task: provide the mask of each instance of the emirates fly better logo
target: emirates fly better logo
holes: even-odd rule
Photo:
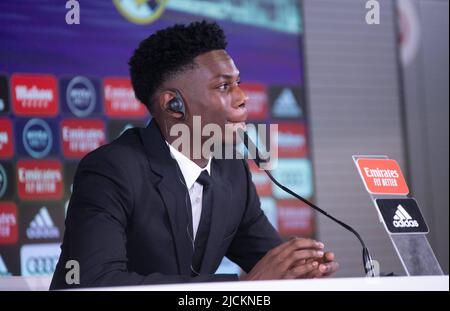
[[[17,186],[19,198],[23,200],[31,200],[43,199],[56,200],[61,199],[63,190],[62,170],[60,162],[55,160],[19,160],[17,163]]]
[[[13,244],[17,242],[18,236],[18,230],[16,205],[14,203],[2,202],[0,205],[0,245],[9,244]]]
[[[9,158],[13,156],[13,138],[12,124],[11,120],[5,119],[0,119],[0,158]]]
[[[66,119],[61,122],[61,134],[64,156],[72,158],[80,158],[89,152],[99,147],[105,143],[106,137],[103,121],[99,120],[86,120]]]
[[[120,78],[108,77],[103,80],[105,113],[108,117],[118,117],[122,118],[127,117],[145,117],[147,113],[145,106],[140,103],[136,100],[130,80],[127,78]]]

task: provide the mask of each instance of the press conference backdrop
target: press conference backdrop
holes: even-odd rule
[[[449,135],[448,126],[448,0],[380,0],[380,24],[368,25],[365,20],[366,13],[365,0],[303,0],[305,57],[310,127],[312,141],[317,193],[316,198],[319,205],[355,227],[361,233],[374,258],[379,261],[381,271],[403,275],[404,271],[396,253],[356,172],[351,158],[352,154],[385,154],[397,160],[406,174],[412,195],[416,198],[430,228],[428,238],[444,271],[448,274],[448,219],[448,180]],[[351,234],[325,218],[318,217],[318,237],[334,252],[341,267],[336,276],[360,276],[362,272],[360,245]]]
[[[279,123],[279,163],[276,175],[280,181],[309,199],[314,200],[313,175],[309,149],[307,116],[304,95],[303,53],[301,45],[303,31],[299,5],[296,0],[218,1],[182,0],[160,1],[147,1],[140,5],[132,1],[80,1],[80,25],[66,25],[65,1],[28,1],[0,2],[0,276],[19,275],[27,276],[52,275],[60,250],[60,243],[63,237],[65,213],[70,199],[72,181],[79,160],[88,152],[114,139],[130,126],[146,126],[150,118],[144,107],[136,101],[129,81],[127,61],[140,41],[159,29],[178,23],[186,23],[204,18],[218,21],[226,32],[229,44],[228,50],[240,70],[244,89],[251,98],[248,104],[250,123]],[[252,165],[253,178],[266,215],[282,236],[298,235],[310,237],[315,235],[314,212],[273,188],[267,177]],[[237,266],[225,260],[217,272],[239,272]]]
[[[393,0],[380,0],[380,25],[368,25],[365,20],[365,0],[316,0],[304,1],[305,31],[305,39],[309,93],[308,99],[311,109],[311,118],[316,174],[318,204],[354,227],[363,237],[374,258],[379,261],[381,272],[393,272],[400,275],[404,274],[401,264],[369,198],[356,171],[351,157],[355,154],[386,154],[398,161],[403,170],[407,170],[403,148],[402,119],[400,107],[401,102],[398,69],[395,7]],[[335,253],[341,267],[336,276],[360,276],[363,272],[360,245],[354,236],[325,218],[319,218],[320,231],[319,235]]]

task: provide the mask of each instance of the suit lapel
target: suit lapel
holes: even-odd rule
[[[188,223],[189,219],[187,213],[184,194],[185,192],[184,188],[174,190],[174,186],[175,184],[174,179],[165,176],[157,186],[163,200],[168,213],[177,254],[178,263],[178,267],[181,274],[189,275],[193,252],[193,245],[188,233]]]
[[[226,227],[228,218],[227,213],[230,207],[228,204],[231,200],[231,187],[229,181],[223,178],[221,168],[217,160],[213,159],[212,166],[211,176],[213,180],[213,201],[210,231],[206,246],[206,248],[200,269],[200,274],[209,274],[215,263],[218,248],[224,236],[224,231]]]
[[[186,200],[189,200],[189,195],[179,178],[181,178],[177,172],[177,162],[171,157],[170,152],[156,123],[153,119],[146,128],[140,129],[141,137],[152,171],[156,173],[160,178],[154,185],[159,192],[163,201],[168,214],[177,255],[178,269],[180,274],[190,274],[190,268],[193,251],[192,242],[188,234],[188,222],[189,220],[187,212]]]

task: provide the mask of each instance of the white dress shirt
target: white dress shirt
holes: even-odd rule
[[[200,220],[202,208],[202,203],[203,187],[200,183],[196,182],[198,178],[203,170],[207,170],[208,174],[211,175],[211,156],[209,159],[208,163],[205,168],[202,168],[188,158],[182,153],[176,149],[166,141],[166,142],[169,147],[171,155],[177,162],[184,178],[185,183],[189,193],[191,204],[192,210],[193,232],[193,241],[196,235]]]

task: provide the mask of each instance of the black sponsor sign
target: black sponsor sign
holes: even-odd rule
[[[0,248],[0,278],[4,277],[15,276],[20,275],[20,269],[19,250],[19,246],[15,245],[8,246],[3,244]]]
[[[375,201],[382,216],[387,229],[391,233],[428,233],[428,227],[415,200],[411,198],[407,198],[403,199],[376,199]]]
[[[145,127],[146,125],[145,121],[141,120],[114,120],[108,122],[108,142],[110,142],[116,139],[117,138],[124,132],[128,129],[135,127]]]
[[[21,204],[19,207],[21,217],[20,220],[20,236],[23,243],[38,243],[58,241],[62,240],[62,238],[64,231],[64,208],[63,203],[45,202],[37,202],[33,203],[29,203]]]
[[[75,175],[77,167],[78,167],[78,162],[65,162],[64,165],[64,181],[65,195],[69,198],[72,193],[72,188]]]
[[[0,162],[0,199],[1,201],[5,200],[9,200],[13,198],[14,194],[15,184],[15,177],[13,168],[11,162]]]
[[[289,119],[304,118],[305,114],[304,107],[301,94],[301,89],[297,87],[277,86],[273,86],[269,88],[269,98],[271,113],[272,117],[278,119]]]
[[[8,80],[6,76],[4,75],[0,75],[0,115],[9,112],[10,108],[10,98],[9,93]]]

